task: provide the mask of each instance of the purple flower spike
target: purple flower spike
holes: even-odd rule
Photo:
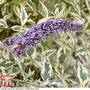
[[[16,36],[16,37],[11,38],[11,45],[16,45],[20,43],[22,39],[20,36]]]
[[[37,45],[39,43],[45,38],[47,38],[45,37],[51,34],[56,35],[62,33],[60,32],[73,31],[78,31],[84,28],[82,27],[85,26],[81,23],[77,21],[67,20],[53,19],[51,19],[46,22],[41,23],[36,25],[28,30],[27,29],[22,37],[25,39],[26,39],[25,42],[26,46],[32,47]]]
[[[16,45],[20,43],[21,41],[21,37],[17,36],[13,37],[6,38],[4,41],[3,39],[3,47],[6,48],[11,45]]]
[[[3,46],[7,47],[11,45],[16,45],[18,46],[12,49],[13,54],[15,54],[17,56],[25,55],[26,52],[28,48],[33,47],[34,47],[49,35],[51,34],[54,35],[60,34],[61,32],[74,31],[78,32],[79,31],[83,29],[84,28],[84,24],[79,21],[71,20],[54,19],[53,19],[49,19],[51,20],[48,20],[45,22],[38,24],[37,24],[33,27],[25,31],[25,32],[22,37],[17,36],[15,37],[8,38],[3,41]]]
[[[11,38],[9,37],[10,38],[5,38],[7,39],[3,40],[3,44],[2,47],[6,48],[11,45]]]
[[[27,50],[27,47],[23,46],[25,45],[22,45],[18,46],[12,49],[12,53],[16,56],[18,57],[22,55],[24,56]]]
[[[78,21],[74,20],[73,22],[72,20],[71,26],[71,30],[73,30],[77,32],[83,29],[84,28],[84,24],[80,21]]]

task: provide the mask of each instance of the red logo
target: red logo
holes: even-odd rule
[[[13,86],[12,79],[16,76],[10,75],[0,75],[0,82],[3,88],[4,87],[12,87]]]

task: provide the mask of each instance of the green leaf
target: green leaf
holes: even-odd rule
[[[16,15],[20,18],[20,8],[16,6],[15,8],[14,6],[14,11]]]
[[[30,56],[33,54],[34,50],[34,48],[30,48],[27,50],[27,54]]]
[[[66,56],[66,49],[64,48],[65,49],[61,48],[60,48],[57,53],[57,59],[60,64],[63,64],[65,60]]]
[[[87,7],[90,13],[90,0],[85,0]]]
[[[55,51],[56,50],[45,50],[45,52],[44,50],[42,54],[43,56],[44,57],[48,57],[52,55]]]
[[[46,81],[47,80],[50,78],[52,69],[51,62],[50,64],[49,58],[45,58],[42,65],[41,70],[41,75],[42,79]]]
[[[81,69],[80,71],[80,75],[83,81],[87,79],[87,74],[82,71]]]
[[[12,68],[12,73],[15,74],[19,73],[20,71],[18,65],[14,65]]]
[[[81,14],[80,6],[77,4],[76,0],[72,0],[74,1],[72,3],[74,4],[72,4],[74,8],[79,15]]]
[[[14,64],[10,61],[8,62],[2,62],[0,65],[0,67],[3,67],[5,69],[9,68]]]
[[[39,12],[45,17],[48,17],[48,10],[46,6],[41,2],[40,3],[42,7],[42,11]]]
[[[6,2],[6,0],[0,0],[0,4],[2,4]]]
[[[8,26],[5,20],[4,19],[0,19],[0,28],[8,28]]]
[[[41,0],[32,0],[32,1],[35,5],[39,5],[39,1]]]
[[[66,7],[66,4],[65,3],[61,3],[60,7],[57,7],[58,3],[56,6],[55,11],[55,16],[58,18],[65,17],[65,16],[67,13],[67,11],[65,11]]]
[[[83,47],[79,47],[81,48],[76,49],[76,56],[77,56],[82,60],[86,61],[88,56],[86,51],[85,51]]]
[[[36,5],[31,1],[33,0],[28,0],[27,4],[31,9],[34,13],[36,16]]]
[[[28,16],[24,6],[21,4],[20,3],[20,8],[18,7],[14,7],[14,11],[16,15],[20,18],[21,24],[22,26],[27,22]]]
[[[81,85],[85,80],[89,79],[88,78],[88,72],[86,68],[79,62],[78,61],[77,73],[78,78]]]
[[[16,26],[12,26],[11,29],[15,31],[22,31],[22,27],[18,25],[14,25]]]
[[[21,5],[21,10],[20,17],[22,27],[25,23],[26,23],[28,18],[27,13],[24,6],[21,4],[20,7]]]

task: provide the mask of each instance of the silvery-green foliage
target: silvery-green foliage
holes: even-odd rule
[[[12,80],[13,86],[14,87],[63,87],[61,88],[68,87],[90,87],[90,0],[0,0],[0,73],[4,75],[12,74],[15,78]],[[13,49],[13,45],[10,46],[6,49],[2,47],[2,41],[8,37],[13,37],[17,36],[21,37],[26,30],[33,27],[37,24],[41,24],[39,23],[45,22],[49,19],[56,19],[56,18],[68,20],[76,20],[81,21],[85,24],[84,29],[79,32],[63,32],[59,35],[55,36],[51,35],[47,37],[40,43],[35,47],[33,48],[29,48],[27,51],[25,56],[18,58],[17,58],[11,54],[11,49]],[[2,87],[4,85],[0,84],[1,88]],[[16,46],[15,44],[14,49]]]
[[[20,9],[19,7],[15,7],[14,11],[16,15],[20,18],[21,24],[22,27],[26,22],[28,18],[27,13],[24,6],[21,4],[20,5]]]
[[[48,80],[50,78],[52,70],[52,68],[49,58],[45,58],[43,61],[41,68],[41,75],[43,80]]]
[[[65,48],[60,48],[57,53],[57,62],[63,64],[65,60],[66,56],[66,52],[67,53]]]
[[[78,61],[77,70],[77,76],[79,80],[79,85],[80,83],[81,87],[84,87],[88,82],[89,81],[90,81],[88,77],[88,72],[86,68],[79,62]]]
[[[4,19],[0,19],[0,28],[8,28],[8,26],[5,20]]]
[[[42,5],[42,10],[41,14],[45,17],[48,17],[48,10],[46,6],[40,1],[41,7]]]

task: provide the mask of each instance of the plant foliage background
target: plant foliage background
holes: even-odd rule
[[[10,74],[14,76],[14,77],[13,81],[12,79],[13,87],[90,87],[90,0],[0,0],[0,73],[4,75],[8,75]],[[21,35],[27,28],[31,28],[33,26],[37,23],[47,20],[52,17],[56,18],[65,19],[71,19],[80,20],[84,22],[85,24],[85,29],[80,32],[70,32],[62,33],[58,36],[48,36],[43,42],[39,44],[34,48],[30,48],[27,52],[27,56],[26,56],[22,58],[16,58],[11,55],[9,47],[8,49],[6,49],[2,48],[1,44],[4,39],[11,36],[17,35]],[[0,86],[2,87],[2,83]]]

